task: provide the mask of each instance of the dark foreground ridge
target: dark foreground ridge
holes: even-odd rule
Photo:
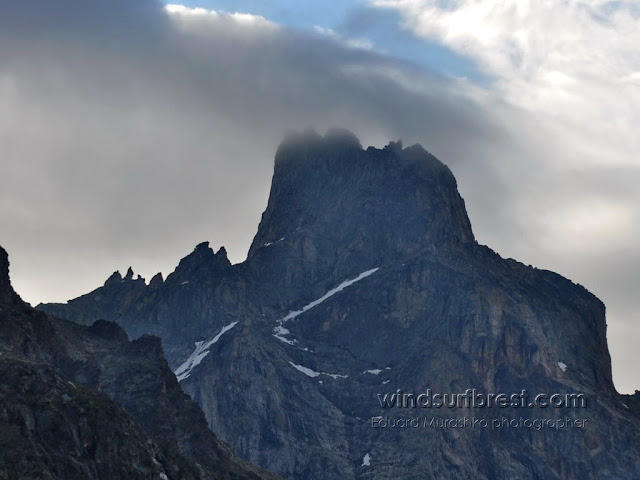
[[[208,428],[202,410],[183,393],[164,359],[160,338],[145,335],[130,343],[124,330],[114,323],[98,319],[91,327],[81,326],[37,311],[21,301],[10,286],[7,253],[0,246],[0,479],[138,479],[142,480],[223,479],[274,479],[278,478],[233,457],[228,449]]]
[[[151,333],[162,338],[167,359],[185,391],[202,407],[210,427],[245,459],[293,479],[439,479],[606,480],[640,478],[640,421],[635,397],[621,397],[614,389],[607,343],[604,305],[584,288],[556,274],[504,259],[476,242],[452,172],[418,144],[404,149],[400,142],[365,150],[352,133],[335,129],[323,137],[311,131],[290,135],[277,150],[269,201],[245,263],[231,266],[223,249],[215,253],[206,242],[197,246],[164,281],[159,277],[150,283],[117,274],[95,291],[64,304],[39,306],[43,310],[87,325],[100,318],[116,321],[133,337]],[[381,408],[378,393],[463,393],[470,388],[486,394],[584,395],[588,407],[546,408]],[[486,421],[489,428],[438,428],[460,418]],[[419,428],[380,427],[414,416],[429,420]],[[521,427],[490,428],[513,421]],[[557,426],[535,429],[543,422]]]

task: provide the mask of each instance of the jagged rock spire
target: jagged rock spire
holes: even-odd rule
[[[124,278],[124,280],[132,280],[133,278],[134,273],[131,266],[130,266],[127,271],[126,275]]]
[[[150,281],[149,286],[154,288],[160,286],[164,282],[162,274],[160,272],[155,275],[154,275]]]
[[[115,285],[113,284],[118,284],[122,281],[122,277],[119,271],[116,271],[105,281],[104,286]]]

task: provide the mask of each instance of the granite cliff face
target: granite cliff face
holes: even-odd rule
[[[9,282],[7,253],[0,247],[0,478],[5,479],[212,479],[273,479],[278,478],[234,458],[227,447],[208,428],[202,411],[182,391],[164,358],[160,338],[144,335],[130,343],[123,329],[114,323],[101,320],[88,327],[52,317],[31,308],[14,293]]]
[[[451,170],[419,146],[405,148],[398,142],[381,149],[363,148],[351,133],[335,129],[322,137],[310,131],[288,137],[277,151],[270,198],[245,263],[230,266],[223,249],[215,254],[206,243],[198,245],[163,283],[159,278],[147,285],[115,275],[102,287],[67,304],[39,306],[43,310],[85,324],[100,318],[116,321],[133,337],[149,332],[162,337],[167,357],[184,390],[202,407],[209,424],[240,456],[289,478],[322,479],[617,479],[640,478],[640,421],[635,402],[616,394],[606,339],[605,306],[587,290],[558,275],[503,258],[476,242]],[[377,394],[463,393],[469,388],[483,393],[584,394],[587,408],[382,408]],[[498,427],[511,420],[521,424],[570,418],[571,428]],[[441,422],[464,418],[486,421],[488,426],[437,427]],[[389,427],[394,419],[419,417],[430,424],[409,428]],[[380,427],[379,417],[389,421],[386,428]]]

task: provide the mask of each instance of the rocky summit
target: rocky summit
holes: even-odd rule
[[[240,457],[292,479],[455,479],[500,480],[621,479],[640,478],[640,418],[635,397],[620,396],[614,388],[606,336],[605,307],[593,294],[562,276],[505,259],[476,241],[453,175],[445,165],[419,145],[404,148],[401,142],[364,150],[353,133],[333,129],[324,136],[308,131],[288,136],[277,150],[269,201],[245,262],[232,266],[223,247],[215,253],[206,242],[198,245],[164,281],[159,275],[149,283],[116,273],[101,287],[66,304],[39,305],[41,310],[87,325],[101,318],[119,323],[131,337],[155,334],[163,340],[167,360],[182,387],[203,410],[209,425]]]

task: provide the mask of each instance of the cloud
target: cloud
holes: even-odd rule
[[[210,28],[214,28],[224,19],[237,23],[247,28],[254,28],[272,30],[278,28],[276,24],[270,21],[263,16],[236,12],[231,13],[225,12],[220,13],[214,10],[202,8],[191,8],[177,4],[168,4],[164,8],[176,22],[184,28],[188,30],[192,30],[198,27]]]
[[[494,87],[508,102],[526,109],[564,135],[578,135],[580,139],[570,138],[569,142],[579,143],[580,163],[635,165],[640,139],[636,134],[640,94],[637,83],[640,66],[640,54],[636,46],[640,43],[640,10],[634,1],[559,0],[544,2],[529,0],[464,0],[444,2],[432,0],[371,0],[372,6],[400,11],[404,19],[404,27],[426,39],[433,39],[470,58],[496,79]]]
[[[634,294],[626,284],[640,265],[637,249],[637,186],[638,170],[630,155],[634,99],[603,105],[614,99],[603,83],[589,80],[587,95],[574,89],[583,83],[581,70],[567,70],[554,63],[537,74],[529,58],[523,70],[501,53],[484,53],[502,42],[481,31],[475,35],[487,42],[481,49],[464,48],[500,79],[489,89],[464,80],[442,77],[417,66],[313,32],[294,31],[257,15],[196,9],[150,1],[26,1],[9,0],[0,5],[0,139],[3,170],[0,179],[0,242],[12,255],[12,280],[28,301],[64,301],[100,285],[113,270],[130,266],[148,278],[159,269],[168,274],[182,256],[204,239],[227,247],[234,262],[243,260],[267,201],[274,152],[284,133],[291,128],[345,126],[358,134],[364,146],[401,138],[408,144],[419,142],[453,168],[478,237],[504,255],[555,270],[592,289],[610,305],[610,325],[630,326],[637,317]],[[453,48],[473,43],[447,12],[434,11],[438,39]],[[621,95],[636,88],[638,68],[619,68],[613,77]],[[593,98],[602,102],[607,123],[590,115],[597,105],[576,114],[567,105],[581,105]],[[510,21],[515,14],[508,9],[491,26],[504,38],[499,21]],[[409,14],[418,2],[384,3]],[[406,25],[422,35],[425,16],[416,14],[416,21]],[[456,24],[458,38],[450,42],[443,25]],[[535,80],[535,95],[526,95],[525,83]],[[630,22],[629,13],[615,22]]]
[[[374,50],[374,44],[369,40],[365,38],[360,37],[356,38],[346,37],[343,35],[338,33],[334,30],[330,28],[324,28],[316,25],[313,30],[318,34],[334,40],[343,44],[347,47],[358,49],[367,50]]]

